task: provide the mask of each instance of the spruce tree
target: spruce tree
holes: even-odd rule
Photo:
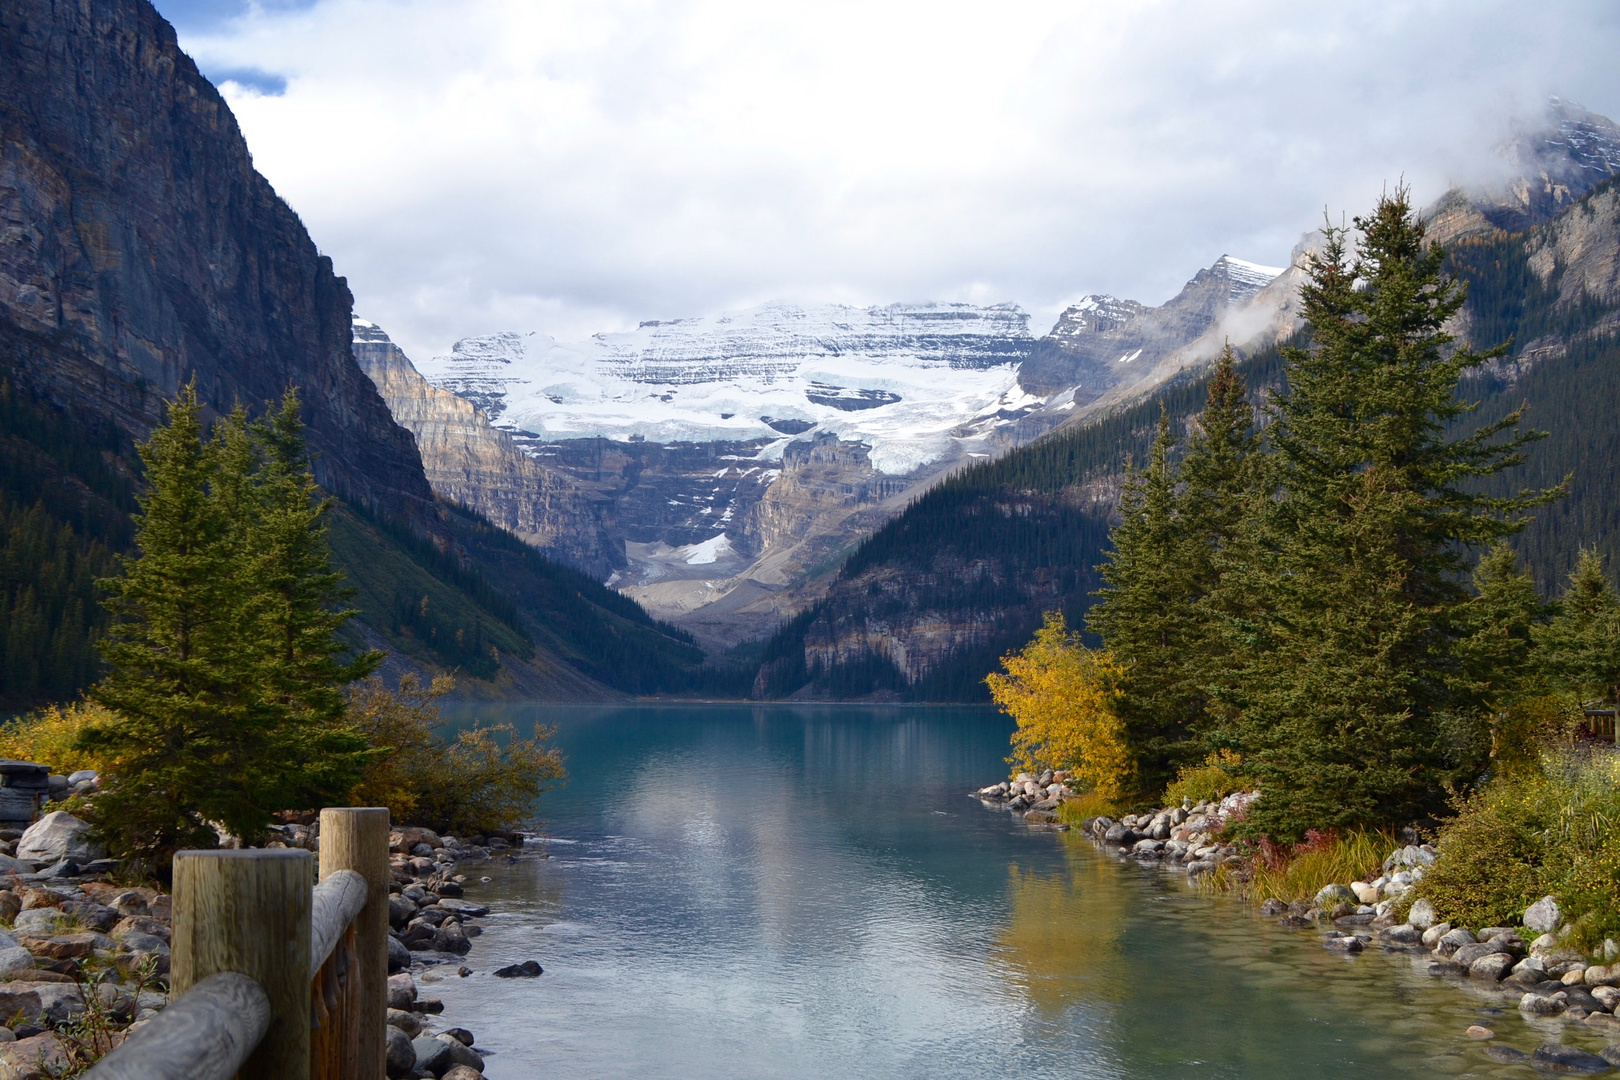
[[[1269,404],[1271,458],[1246,545],[1249,566],[1222,579],[1234,609],[1248,612],[1224,628],[1240,669],[1224,691],[1249,770],[1263,793],[1250,812],[1251,829],[1296,838],[1305,828],[1403,823],[1441,811],[1447,786],[1463,786],[1479,775],[1489,747],[1480,688],[1461,663],[1459,609],[1468,599],[1464,576],[1471,553],[1521,529],[1525,510],[1557,495],[1553,491],[1495,498],[1478,493],[1477,481],[1523,461],[1523,447],[1540,433],[1520,433],[1518,412],[1458,438],[1450,430],[1473,407],[1457,395],[1461,375],[1501,353],[1458,348],[1444,327],[1464,303],[1464,290],[1441,276],[1443,251],[1425,240],[1404,188],[1381,199],[1372,216],[1355,219],[1362,236],[1352,259],[1344,230],[1330,227],[1301,294],[1312,344],[1284,350],[1287,385]]]
[[[365,742],[343,725],[347,702],[342,687],[373,674],[384,655],[372,649],[354,655],[337,632],[358,610],[338,606],[354,592],[342,585],[343,575],[332,568],[325,521],[334,501],[319,490],[310,465],[296,390],[288,389],[279,407],[249,432],[263,459],[252,477],[252,518],[242,554],[256,589],[245,627],[253,631],[262,698],[275,710],[275,752],[266,759],[275,771],[261,782],[286,807],[308,807],[355,784],[364,761]]]
[[[1558,685],[1580,698],[1607,698],[1620,708],[1620,598],[1603,570],[1602,557],[1595,550],[1582,549],[1555,618],[1536,634],[1540,646],[1540,668]],[[1620,717],[1617,717],[1617,741],[1620,741]]]
[[[348,661],[337,630],[354,613],[335,606],[344,595],[327,551],[323,518],[330,508],[311,476],[294,394],[268,421],[253,422],[240,407],[219,421],[206,443],[194,387],[169,406],[167,420],[140,449],[149,482],[137,520],[137,556],[125,562],[122,575],[103,583],[118,621],[103,650],[111,670],[92,695],[116,713],[118,721],[85,732],[84,741],[114,759],[97,802],[98,826],[117,848],[160,870],[177,847],[212,845],[215,824],[248,842],[260,840],[276,810],[308,809],[343,797],[358,780],[367,756],[363,740],[345,725],[341,686],[373,671],[380,657],[368,652]]]
[[[1488,712],[1495,713],[1511,705],[1515,699],[1537,687],[1536,636],[1552,615],[1552,608],[1542,601],[1530,572],[1522,567],[1512,547],[1504,541],[1493,546],[1480,560],[1473,575],[1475,596],[1459,610],[1458,626],[1465,633],[1459,644],[1459,655],[1470,685],[1481,693]]]
[[[1108,561],[1098,568],[1105,583],[1087,617],[1088,627],[1103,638],[1107,649],[1125,668],[1118,709],[1144,790],[1160,790],[1172,775],[1179,744],[1185,741],[1189,717],[1183,660],[1193,627],[1189,620],[1192,600],[1187,541],[1177,514],[1177,473],[1169,458],[1174,444],[1167,415],[1163,411],[1145,470],[1139,472],[1128,466],[1119,504],[1120,519],[1111,534]]]
[[[220,789],[232,787],[252,743],[251,678],[239,626],[243,581],[230,555],[227,519],[214,489],[220,473],[219,449],[204,442],[201,407],[192,383],[167,407],[167,419],[139,449],[147,485],[137,517],[135,558],[125,558],[120,575],[100,583],[115,621],[101,647],[110,671],[90,696],[117,714],[119,722],[86,732],[86,743],[116,759],[97,801],[97,824],[118,849],[158,859],[180,847],[213,846],[214,833],[205,820],[217,808]]]
[[[1257,440],[1243,382],[1229,346],[1219,359],[1209,387],[1206,406],[1196,422],[1179,469],[1169,461],[1174,446],[1167,417],[1163,415],[1145,472],[1128,471],[1120,502],[1120,521],[1112,532],[1109,562],[1099,568],[1106,583],[1088,617],[1088,625],[1127,667],[1119,706],[1146,791],[1155,792],[1206,749],[1202,739],[1208,699],[1205,683],[1216,664],[1217,638],[1208,632],[1209,613],[1203,603],[1220,579],[1219,554],[1240,528]]]

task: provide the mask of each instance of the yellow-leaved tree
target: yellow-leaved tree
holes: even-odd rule
[[[1068,628],[1061,613],[1049,612],[1042,627],[1022,650],[1001,659],[1005,673],[993,673],[985,678],[994,701],[1018,723],[1012,738],[1013,755],[1007,760],[1016,767],[1036,771],[1042,768],[1067,769],[1075,780],[1109,802],[1120,799],[1130,791],[1136,768],[1127,746],[1124,725],[1116,709],[1121,696],[1118,685],[1125,668],[1105,650],[1090,650]]]

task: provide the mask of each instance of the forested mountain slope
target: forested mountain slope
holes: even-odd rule
[[[767,644],[754,692],[757,697],[893,695],[924,700],[983,699],[982,679],[1002,654],[1026,641],[1045,610],[1060,610],[1077,626],[1098,583],[1095,567],[1105,555],[1108,524],[1126,458],[1143,459],[1162,408],[1181,427],[1203,406],[1206,377],[1182,377],[1150,398],[1084,427],[1062,431],[993,463],[966,470],[923,497],[860,545],[823,601],[788,624]],[[1620,397],[1620,193],[1611,179],[1542,226],[1518,233],[1494,232],[1459,241],[1451,251],[1451,270],[1471,283],[1463,334],[1481,348],[1511,339],[1510,355],[1464,387],[1481,405],[1465,424],[1484,424],[1525,403],[1529,424],[1550,434],[1531,449],[1529,463],[1493,481],[1505,490],[1552,485],[1572,474],[1569,498],[1542,510],[1517,542],[1545,591],[1569,572],[1580,546],[1596,546],[1612,559],[1620,556],[1620,498],[1611,479],[1620,460],[1620,428],[1611,417]],[[1269,348],[1243,360],[1239,368],[1252,392],[1281,378],[1280,357]]]
[[[92,583],[131,540],[127,516],[139,486],[132,447],[160,417],[163,400],[191,379],[213,412],[263,404],[298,386],[319,482],[343,501],[334,523],[334,549],[359,591],[358,604],[374,638],[433,668],[454,668],[480,680],[500,674],[528,695],[580,697],[687,684],[701,656],[681,635],[661,629],[624,598],[525,549],[515,554],[486,522],[434,500],[412,434],[401,428],[351,354],[352,298],[296,217],[255,168],[226,102],[177,47],[174,31],[145,0],[12,0],[0,6],[0,446],[0,670],[0,709],[70,696],[95,676],[92,641],[102,623]]]

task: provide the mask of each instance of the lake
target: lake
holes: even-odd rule
[[[423,978],[422,993],[445,1000],[445,1022],[473,1030],[493,1080],[541,1077],[1045,1078],[1372,1078],[1534,1075],[1490,1060],[1462,1033],[1470,1023],[1489,1022],[1508,1044],[1527,1050],[1559,1033],[1556,1021],[1534,1030],[1515,1011],[1493,1016],[1494,1000],[1428,977],[1419,958],[1371,951],[1353,959],[1326,953],[1314,932],[1282,930],[1238,901],[1197,895],[1180,877],[1114,860],[1077,835],[1037,830],[964,794],[1004,776],[1009,722],[989,709],[934,707],[636,705],[623,707],[478,706],[485,720],[555,724],[571,779],[541,799],[544,859],[467,864],[467,898],[495,907],[469,957],[470,978],[441,967]],[[533,958],[546,968],[540,979],[494,979],[495,967]],[[1566,1038],[1595,1051],[1604,1040],[1572,1032]]]

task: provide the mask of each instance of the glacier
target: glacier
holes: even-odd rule
[[[562,344],[543,334],[505,332],[463,339],[447,354],[418,365],[426,379],[477,404],[493,423],[531,449],[562,440],[594,438],[672,443],[765,442],[757,456],[760,461],[778,461],[788,442],[827,436],[868,445],[872,466],[886,475],[904,475],[945,458],[1056,395],[1034,396],[1018,386],[1018,367],[1034,343],[1027,314],[1016,305],[919,304],[866,307],[772,303],[707,317],[642,323],[635,331],[599,334],[582,343]]]

